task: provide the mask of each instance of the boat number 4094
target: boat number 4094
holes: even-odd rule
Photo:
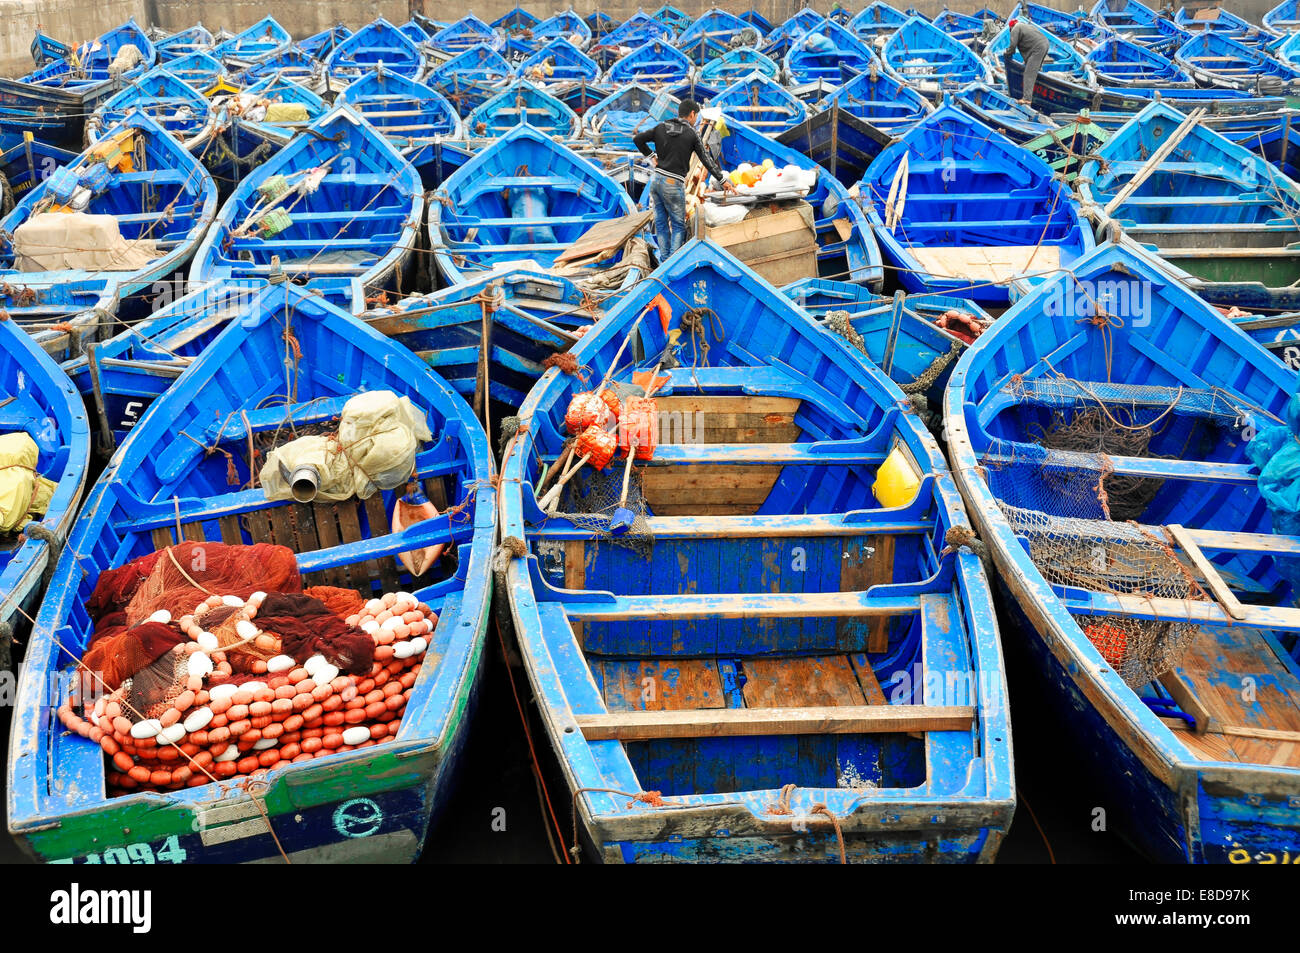
[[[51,861],[60,864],[155,864],[162,863],[179,864],[184,862],[188,852],[181,846],[177,835],[171,835],[158,846],[145,842],[130,843],[124,846],[108,848],[101,852],[93,852],[84,856]]]

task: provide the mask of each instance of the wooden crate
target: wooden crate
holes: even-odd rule
[[[816,278],[818,274],[816,233],[810,222],[807,203],[800,202],[789,208],[765,215],[751,215],[738,223],[702,229],[702,235],[712,240],[777,288],[802,278]]]

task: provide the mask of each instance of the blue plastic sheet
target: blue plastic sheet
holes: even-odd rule
[[[1285,412],[1285,423],[1262,427],[1246,446],[1246,456],[1261,472],[1258,481],[1259,490],[1270,511],[1274,533],[1300,536],[1300,391],[1290,397]],[[1278,569],[1292,584],[1294,591],[1300,594],[1300,558],[1276,558]]]

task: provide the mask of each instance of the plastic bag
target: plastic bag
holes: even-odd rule
[[[25,432],[0,435],[0,532],[10,533],[24,525],[31,510],[35,493],[36,467],[38,460],[38,448],[33,439]]]
[[[385,390],[359,394],[348,400],[342,411],[337,434],[302,437],[272,451],[260,473],[260,481],[268,499],[292,499],[290,475],[300,467],[314,467],[318,477],[317,499],[335,501],[352,498],[367,499],[378,489],[393,489],[403,484],[412,474],[419,445],[433,438],[423,415],[406,398]]]

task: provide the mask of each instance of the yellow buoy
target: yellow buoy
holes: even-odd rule
[[[899,447],[895,446],[878,469],[872,491],[879,502],[886,507],[901,507],[915,500],[920,484],[920,478],[909,460]]]

